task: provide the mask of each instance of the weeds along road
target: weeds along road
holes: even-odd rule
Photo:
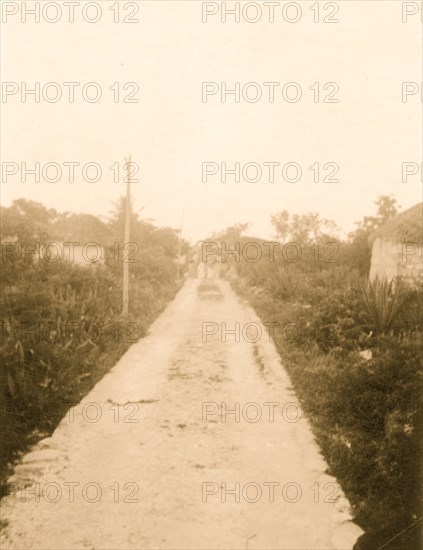
[[[237,323],[260,322],[250,307],[240,301],[225,281],[201,281],[189,279],[174,300],[152,326],[149,335],[131,347],[118,363],[85,398],[65,416],[51,437],[42,441],[23,458],[10,479],[11,493],[2,503],[2,549],[159,549],[350,549],[362,531],[351,521],[348,504],[334,478],[325,473],[327,467],[312,436],[308,422],[295,404],[297,400],[275,349],[264,328],[262,337],[255,344],[228,334],[226,343],[222,341],[221,322],[230,329]],[[203,341],[203,323],[209,323],[208,332],[220,331]]]

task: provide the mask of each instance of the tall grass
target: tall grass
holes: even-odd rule
[[[274,341],[288,371],[297,395],[312,424],[315,435],[328,462],[331,474],[337,477],[351,503],[354,518],[374,539],[370,545],[354,547],[369,550],[380,548],[390,537],[390,529],[398,533],[415,522],[421,514],[422,502],[423,411],[423,307],[423,293],[421,289],[410,290],[399,282],[375,281],[359,283],[354,276],[347,279],[341,266],[332,272],[319,270],[307,274],[300,269],[290,275],[298,285],[296,293],[286,293],[284,284],[276,274],[271,279],[265,269],[255,271],[261,278],[260,292],[251,292],[247,284],[233,286],[253,305],[260,317],[281,327],[293,322],[300,329],[300,337],[289,341],[280,330],[275,330]],[[390,548],[397,550],[419,550],[417,528],[407,533],[406,541]],[[371,359],[363,358],[359,352],[371,348]],[[280,288],[275,288],[279,279]]]
[[[167,263],[163,262],[163,267],[156,267],[154,276],[134,278],[131,285],[131,308],[129,317],[121,318],[121,279],[107,267],[92,269],[69,264],[34,265],[30,269],[17,271],[13,285],[8,281],[1,284],[0,357],[2,364],[0,371],[0,475],[7,474],[9,464],[34,441],[35,431],[42,437],[52,431],[71,405],[76,404],[122,355],[130,345],[145,335],[147,328],[178,289],[173,274],[168,272]]]

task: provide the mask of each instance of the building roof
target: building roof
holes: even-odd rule
[[[399,242],[408,242],[423,243],[423,203],[419,203],[414,206],[398,214],[386,222],[371,235],[371,242],[374,242],[378,238],[398,243]]]

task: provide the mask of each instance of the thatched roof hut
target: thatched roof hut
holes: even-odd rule
[[[371,280],[377,277],[391,280],[398,277],[414,286],[423,284],[423,203],[420,203],[390,219],[371,235],[372,251],[370,274]]]
[[[380,238],[394,242],[418,242],[421,244],[423,241],[423,203],[419,203],[414,206],[398,214],[386,222],[377,230],[372,234],[371,239],[374,242],[376,238]]]

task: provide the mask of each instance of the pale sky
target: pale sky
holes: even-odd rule
[[[136,210],[144,206],[143,217],[154,219],[156,225],[178,227],[184,209],[184,237],[193,241],[238,222],[251,222],[250,234],[271,238],[270,216],[284,209],[296,214],[314,211],[335,221],[345,232],[354,229],[354,222],[375,212],[373,201],[380,195],[393,194],[404,209],[422,200],[420,173],[409,177],[406,184],[401,179],[402,162],[422,162],[422,105],[419,93],[409,96],[406,104],[401,100],[402,82],[422,82],[422,33],[419,15],[410,16],[407,23],[402,23],[402,2],[377,0],[339,2],[338,23],[313,23],[312,2],[297,2],[303,12],[297,24],[283,21],[280,7],[275,7],[275,22],[269,23],[266,11],[258,23],[221,21],[219,13],[202,22],[202,1],[162,1],[139,2],[138,24],[113,23],[112,2],[101,1],[102,17],[97,23],[86,23],[76,7],[74,23],[68,23],[66,11],[59,23],[20,21],[20,13],[9,17],[2,30],[2,81],[18,83],[20,91],[2,103],[2,162],[33,163],[96,162],[103,168],[103,176],[96,184],[83,181],[80,169],[76,168],[76,182],[69,183],[64,165],[61,182],[20,182],[20,173],[10,176],[2,185],[1,205],[8,206],[16,198],[32,199],[59,210],[107,215],[113,203],[125,190],[124,182],[114,183],[109,167],[129,154],[140,165],[139,180],[132,190]],[[256,162],[265,170],[263,163],[279,162],[274,183],[267,182],[267,171],[259,182],[222,182],[219,173],[202,183],[202,162],[225,163],[229,166]],[[219,87],[256,82],[264,97],[258,103],[234,102],[232,95],[222,104],[219,93],[202,102],[202,82],[216,82]],[[35,102],[32,95],[22,104],[20,96],[23,81],[31,88],[37,83],[57,82],[65,95],[58,103]],[[139,103],[114,103],[109,85],[136,82],[140,86]],[[311,164],[333,162],[339,164],[338,183],[314,183]],[[337,82],[339,103],[314,103],[310,85]],[[98,82],[104,95],[97,104],[82,100],[80,89],[88,82]],[[284,181],[281,174],[282,165],[294,161],[302,167],[302,179],[295,183]],[[280,90],[287,82],[297,82],[303,95],[297,103],[284,102]],[[65,82],[81,82],[74,104],[68,103]],[[265,82],[278,82],[274,103],[268,102]]]

